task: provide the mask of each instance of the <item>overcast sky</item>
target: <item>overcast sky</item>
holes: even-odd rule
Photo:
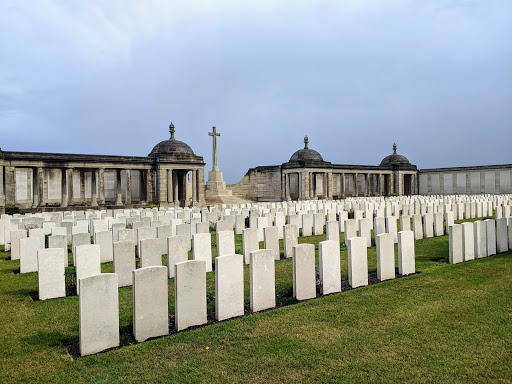
[[[398,144],[398,152],[422,168],[512,163],[512,1],[417,0],[247,1],[18,1],[0,0],[0,147],[4,150],[146,156],[156,143],[169,137],[168,127],[171,121],[176,125],[176,139],[184,141],[207,162],[206,171],[211,170],[212,141],[208,134],[214,124],[218,131],[219,165],[228,184],[239,181],[251,166],[281,164],[303,145],[304,134],[309,136],[310,146],[332,163],[377,165]]]

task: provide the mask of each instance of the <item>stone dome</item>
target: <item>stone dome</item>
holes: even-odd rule
[[[324,162],[322,157],[317,151],[308,148],[309,141],[307,135],[304,139],[305,144],[304,149],[296,151],[291,157],[289,161],[290,163],[294,163],[317,162]]]
[[[396,153],[397,147],[395,143],[393,146],[393,154],[386,156],[382,161],[380,165],[382,167],[404,166],[411,166],[411,165],[410,161],[404,156]]]
[[[189,155],[196,156],[190,146],[183,142],[175,139],[174,136],[175,129],[173,124],[171,123],[169,130],[171,134],[170,138],[159,143],[153,148],[149,156],[162,156],[185,155]]]

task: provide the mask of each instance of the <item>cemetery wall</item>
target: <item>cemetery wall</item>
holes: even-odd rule
[[[512,193],[512,164],[503,165],[481,166],[448,168],[426,169],[419,171],[419,195],[444,194],[505,194]]]
[[[246,199],[256,201],[282,201],[281,180],[281,166],[262,166],[249,169],[249,170],[239,183],[226,186],[232,191],[232,195]]]

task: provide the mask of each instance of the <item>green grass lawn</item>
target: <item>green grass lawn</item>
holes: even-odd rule
[[[276,261],[276,289],[279,308],[137,344],[131,335],[132,317],[132,291],[130,287],[120,289],[120,320],[122,348],[73,361],[64,344],[78,342],[78,296],[44,301],[33,301],[29,295],[37,292],[37,274],[13,274],[19,267],[19,261],[8,260],[9,253],[0,253],[0,382],[211,382],[283,382],[512,382],[512,252],[456,265],[447,265],[448,237],[416,240],[416,264],[417,274],[304,302],[297,302],[292,297],[292,264],[291,259]],[[214,310],[214,272],[207,274],[208,310]],[[376,248],[369,248],[369,273],[376,273]],[[174,315],[174,281],[169,279],[169,312]],[[341,254],[342,277],[347,278],[347,251],[343,246]],[[300,238],[300,242],[316,244],[325,239],[325,235]],[[245,267],[245,294],[247,307],[249,300],[249,270]],[[112,262],[101,265],[103,273],[112,271]],[[236,250],[242,252],[241,236],[236,236]]]

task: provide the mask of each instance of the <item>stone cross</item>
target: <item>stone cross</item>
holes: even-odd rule
[[[221,136],[219,135],[221,134],[216,132],[216,128],[215,126],[211,129],[213,129],[213,132],[208,132],[209,136],[212,136],[213,140],[213,160],[212,171],[217,171],[219,170],[218,165],[217,144],[217,136]]]

